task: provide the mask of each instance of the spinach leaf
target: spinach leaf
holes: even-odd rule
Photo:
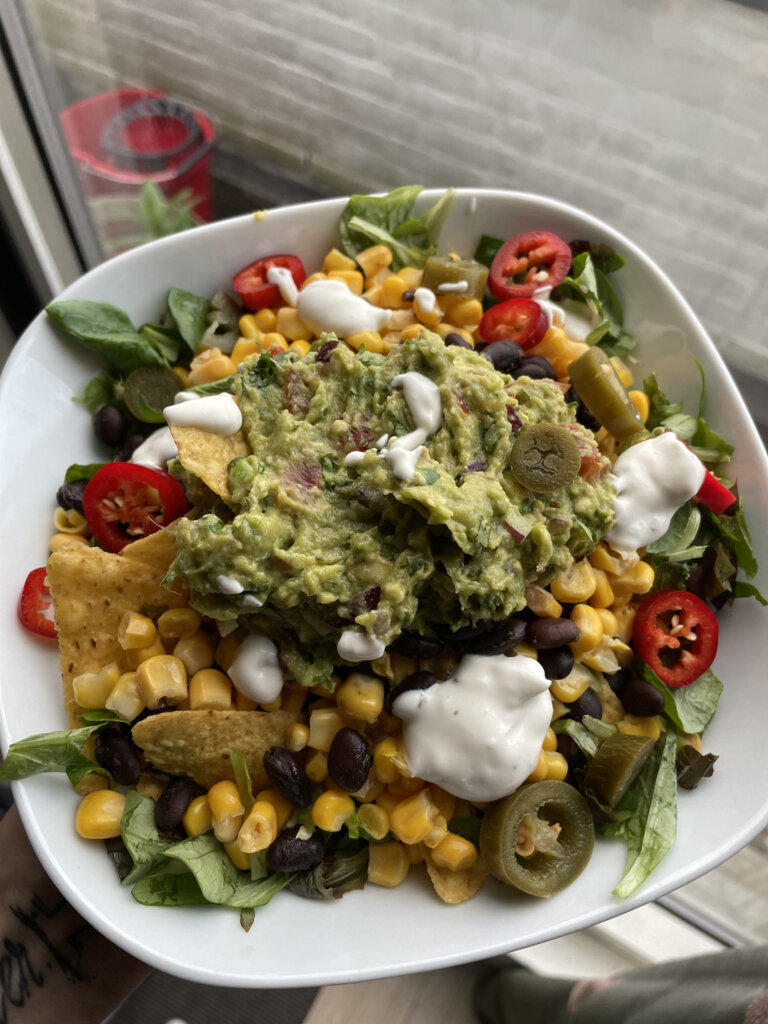
[[[763,606],[768,606],[768,601],[754,584],[749,583],[742,581],[737,581],[734,586],[734,597],[741,598],[754,597]]]
[[[696,430],[697,424],[696,418],[684,412],[683,402],[671,403],[659,386],[655,375],[651,374],[644,379],[642,387],[649,399],[650,410],[646,424],[646,428],[651,431],[659,428],[671,430],[683,441],[689,441],[693,436]]]
[[[140,330],[139,335],[160,352],[168,365],[175,362],[178,356],[180,347],[180,341],[178,333],[174,328],[169,328],[164,325],[152,324],[144,324]]]
[[[574,257],[585,252],[589,254],[595,267],[604,274],[612,273],[622,268],[626,263],[626,259],[606,244],[582,240],[573,240],[568,244]]]
[[[91,379],[86,385],[83,401],[93,417],[104,405],[115,404],[117,393],[117,382],[114,378],[107,375],[100,375]]]
[[[698,360],[694,359],[701,378],[701,390],[696,429],[690,440],[690,445],[692,449],[706,465],[712,468],[723,462],[729,461],[734,449],[732,445],[707,425],[704,414],[706,405],[706,381],[703,368]]]
[[[231,387],[236,378],[235,374],[230,376],[213,381],[189,387],[184,390],[201,397],[205,396],[218,394],[231,391]]]
[[[653,554],[664,554],[671,558],[674,554],[684,553],[690,548],[698,534],[701,523],[701,514],[700,507],[691,502],[687,502],[675,511],[666,533],[661,537],[646,547],[646,553]]]
[[[588,344],[598,344],[610,355],[626,355],[635,348],[635,338],[623,328],[623,309],[619,296],[603,271],[595,263],[589,251],[583,251],[574,257],[569,275],[552,291],[552,299],[560,302],[568,299],[591,308],[602,320],[586,338]]]
[[[95,463],[93,464],[73,464],[68,467],[65,473],[65,483],[71,483],[80,480],[88,480],[100,469],[107,463]]]
[[[131,891],[133,898],[140,904],[150,906],[167,906],[206,905],[210,902],[205,899],[195,878],[190,872],[176,874],[156,875],[148,876],[135,883]]]
[[[423,267],[428,256],[436,251],[436,244],[454,198],[454,190],[448,189],[432,207],[419,217],[413,216],[413,206],[423,186],[400,186],[384,196],[356,195],[351,196],[342,214],[339,227],[343,248],[348,255],[354,257],[357,253],[373,244],[385,244],[393,253],[392,269],[396,271],[407,265]]]
[[[474,260],[490,267],[499,250],[504,243],[504,239],[482,233],[473,256]]]
[[[451,818],[448,824],[449,831],[458,835],[479,847],[482,819],[478,817],[463,816]]]
[[[658,677],[648,665],[639,659],[634,659],[633,666],[635,673],[649,683],[663,695],[665,704],[663,713],[682,731],[688,733],[702,733],[713,717],[724,685],[709,669],[692,683],[683,687],[670,688]]]
[[[176,287],[171,287],[168,294],[168,310],[171,320],[177,329],[180,336],[190,349],[194,353],[200,341],[208,326],[207,318],[211,307],[210,300]]]
[[[125,806],[121,821],[121,835],[133,864],[132,870],[122,879],[123,885],[131,885],[152,874],[167,873],[171,866],[167,858],[163,856],[165,851],[174,844],[174,840],[163,840],[158,834],[155,822],[155,802],[132,789],[127,791]]]
[[[677,776],[675,764],[677,743],[675,735],[671,730],[659,739],[650,757],[617,809],[618,822],[600,825],[601,834],[623,838],[628,846],[626,868],[620,883],[613,891],[618,897],[627,898],[644,882],[658,865],[675,842],[677,827]]]
[[[58,327],[104,358],[111,370],[126,375],[139,366],[149,364],[167,365],[168,360],[153,341],[137,332],[126,313],[111,304],[79,300],[63,300],[50,304],[46,309],[47,314]]]
[[[108,712],[102,712],[98,721],[75,729],[36,734],[11,744],[4,760],[0,765],[0,781],[14,781],[44,773],[66,773],[73,786],[77,785],[86,774],[93,773],[98,774],[112,781],[110,773],[80,753],[86,741],[91,737],[111,726],[117,721],[124,721]]]
[[[174,844],[165,851],[165,856],[178,860],[192,873],[204,898],[211,903],[239,908],[255,907],[265,905],[278,892],[290,882],[293,876],[285,873],[273,873],[262,881],[254,882],[234,865],[219,841],[211,835],[204,835]]]

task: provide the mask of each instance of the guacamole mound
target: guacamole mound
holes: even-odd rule
[[[264,633],[276,641],[286,673],[306,685],[322,683],[340,660],[335,647],[343,630],[358,629],[388,644],[405,628],[429,635],[459,628],[481,619],[508,617],[525,606],[525,587],[534,580],[546,584],[556,572],[591,550],[612,525],[615,490],[593,434],[575,421],[575,407],[564,401],[564,386],[554,380],[511,379],[474,351],[444,344],[438,336],[425,331],[382,355],[356,351],[326,334],[304,355],[262,356],[247,362],[231,388],[243,412],[243,432],[252,454],[234,459],[229,466],[231,501],[194,519],[181,519],[175,527],[177,555],[169,574],[190,589],[192,605],[206,615]],[[554,491],[536,494],[520,484],[510,468],[510,452],[522,427],[544,422],[563,425],[577,441],[582,462],[576,477]],[[410,371],[426,376],[439,390],[443,423],[425,442],[410,479],[399,479],[381,452],[386,437],[401,437],[415,428],[403,389],[392,384],[395,377]],[[346,464],[345,457],[354,451],[366,453]]]

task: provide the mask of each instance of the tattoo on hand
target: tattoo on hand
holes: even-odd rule
[[[34,988],[43,988],[45,983],[44,969],[53,970],[55,965],[70,983],[77,984],[89,979],[83,965],[84,940],[92,931],[89,925],[78,921],[77,927],[66,938],[63,944],[54,942],[48,934],[48,923],[69,907],[63,898],[50,905],[38,896],[34,896],[30,908],[8,905],[12,914],[46,950],[50,958],[35,966],[27,944],[5,938],[0,949],[0,1024],[8,1024],[12,1008],[21,1008],[26,1004]]]

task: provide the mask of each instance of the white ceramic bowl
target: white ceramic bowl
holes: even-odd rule
[[[15,797],[31,840],[49,875],[83,916],[114,942],[157,968],[199,982],[258,988],[349,982],[447,966],[521,948],[605,920],[669,892],[719,864],[754,837],[768,822],[768,792],[764,757],[768,699],[763,670],[768,660],[767,614],[751,599],[722,614],[720,648],[714,668],[726,685],[719,710],[704,745],[720,756],[714,776],[693,792],[680,794],[679,837],[672,851],[634,898],[624,903],[610,894],[622,874],[625,849],[618,841],[599,841],[590,865],[574,885],[549,901],[536,901],[489,881],[477,897],[459,906],[444,906],[418,871],[398,890],[371,887],[325,904],[283,893],[258,912],[249,934],[240,928],[236,911],[214,908],[149,908],[138,905],[121,885],[101,844],[79,840],[72,825],[77,798],[64,777],[41,776],[14,785]],[[19,627],[14,606],[27,571],[44,562],[56,492],[66,466],[95,457],[88,415],[73,400],[99,365],[57,332],[41,313],[17,345],[0,382],[0,536],[5,538],[0,626],[0,728],[3,744],[64,726],[56,651]],[[707,374],[709,422],[737,445],[732,467],[752,524],[764,592],[768,592],[768,539],[763,528],[768,504],[768,462],[754,427],[722,360],[682,296],[647,256],[611,228],[575,208],[537,196],[496,191],[459,190],[440,245],[470,255],[483,231],[500,237],[537,228],[611,244],[628,259],[616,280],[624,300],[627,327],[638,336],[639,373],[652,366],[666,391],[697,409],[698,377],[691,356],[699,358]],[[61,297],[109,301],[125,309],[137,324],[160,315],[168,287],[176,285],[204,295],[228,285],[233,272],[262,254],[298,252],[308,268],[316,267],[335,238],[344,199],[273,210],[261,221],[248,215],[169,237],[111,259],[70,286]],[[435,200],[436,192],[422,195],[425,204]]]

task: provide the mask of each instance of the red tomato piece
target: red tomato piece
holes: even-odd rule
[[[538,302],[528,298],[514,298],[490,307],[484,314],[479,325],[479,334],[483,340],[490,343],[502,340],[511,340],[524,349],[529,349],[535,346],[545,335],[549,325],[547,317]]]
[[[736,495],[722,484],[709,470],[705,470],[705,476],[702,484],[696,495],[697,500],[708,507],[717,515],[724,513],[737,499]]]
[[[54,621],[53,603],[49,588],[46,583],[46,569],[42,567],[33,570],[28,574],[20,596],[17,608],[18,616],[23,625],[29,630],[39,635],[50,638],[56,638],[57,634]]]
[[[101,547],[110,552],[118,552],[128,543],[153,533],[172,522],[187,510],[188,502],[183,488],[177,480],[165,471],[141,465],[114,461],[107,464],[97,471],[88,483],[83,494],[83,512],[95,539]]]
[[[571,265],[572,255],[568,244],[552,232],[535,231],[513,236],[502,245],[491,265],[488,282],[489,289],[498,300],[505,300],[517,297],[530,297],[539,288],[554,288],[564,279]]]
[[[707,604],[694,594],[685,591],[665,590],[648,595],[639,606],[633,623],[633,644],[637,656],[648,665],[665,684],[671,687],[682,687],[692,683],[709,668],[715,657],[718,645],[719,627],[716,617]]]
[[[296,256],[289,254],[278,254],[260,258],[242,269],[233,277],[232,283],[244,306],[253,311],[281,304],[281,293],[278,285],[269,281],[267,275],[270,268],[275,267],[285,268],[289,270],[296,286],[300,287],[307,275],[301,260]]]

